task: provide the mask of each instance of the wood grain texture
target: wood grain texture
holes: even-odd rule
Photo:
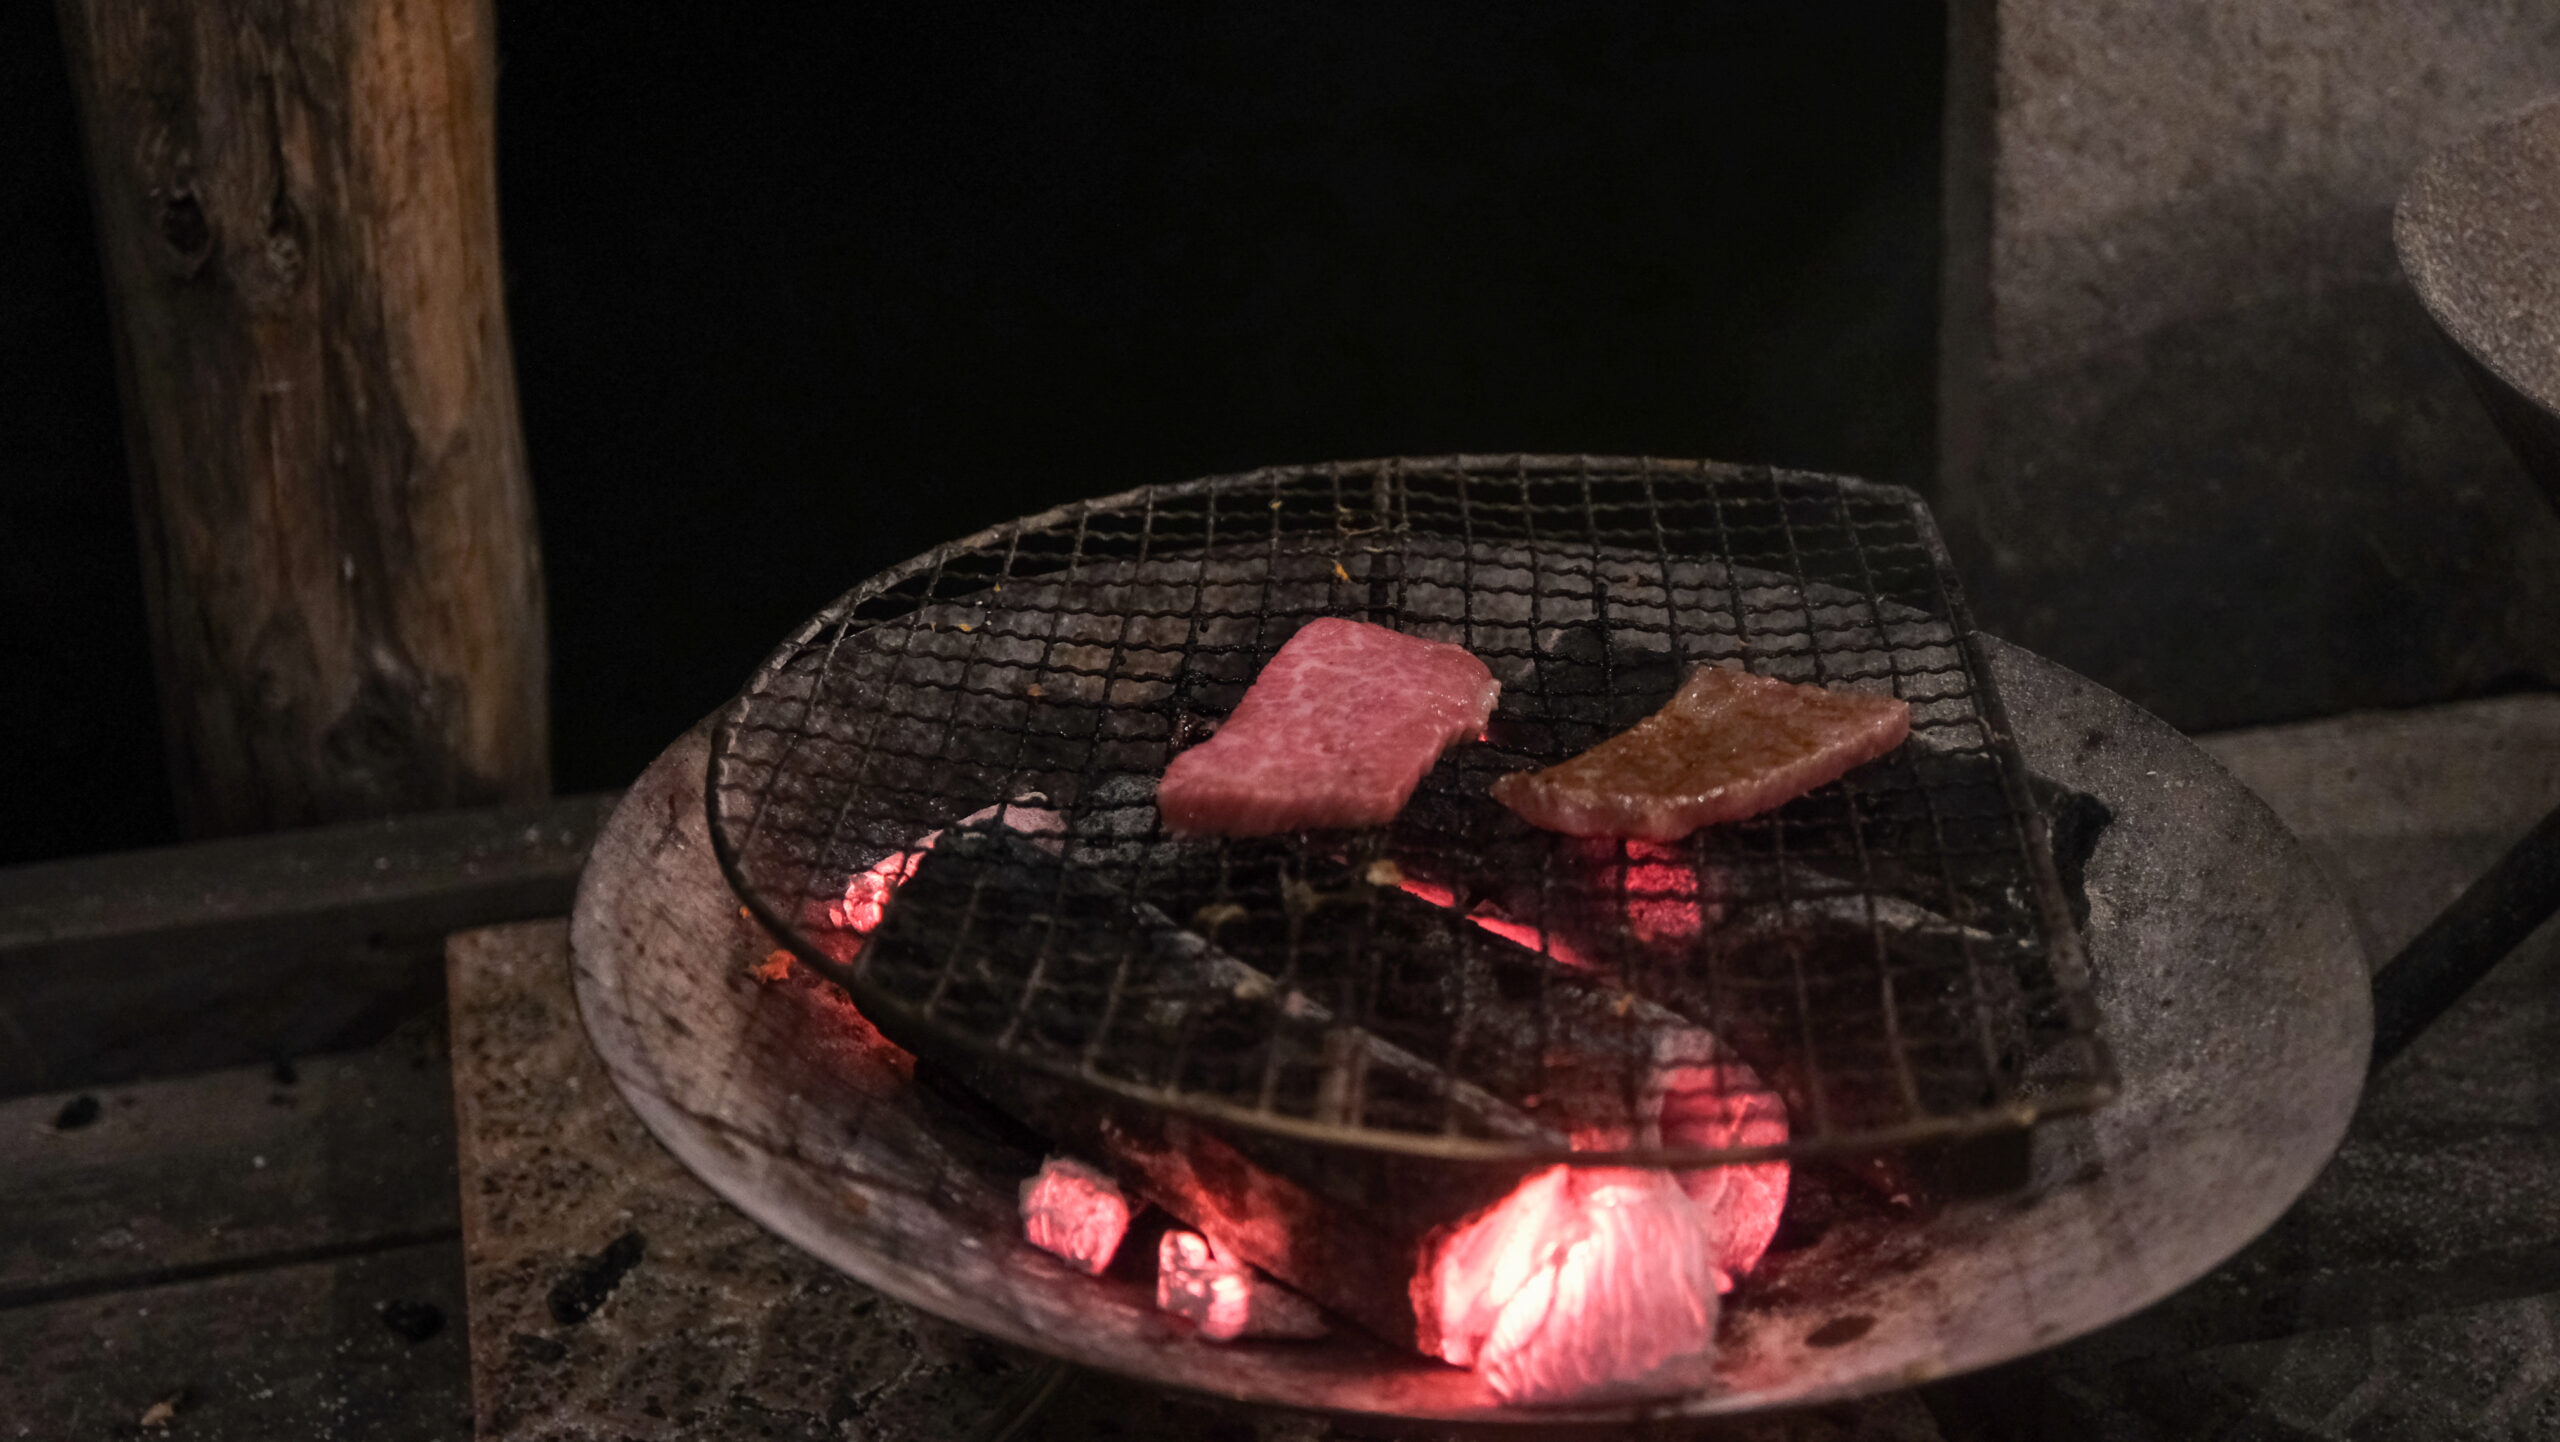
[[[609,798],[593,797],[395,817],[0,870],[0,1098],[368,1045],[402,1017],[437,1004],[445,935],[460,928],[564,912]]]
[[[233,1272],[455,1238],[459,1222],[453,1122],[440,1018],[428,1014],[365,1051],[76,1093],[53,1093],[0,1104],[0,1311],[79,1296],[157,1286]]]
[[[470,1435],[453,1127],[442,1021],[430,1013],[365,1052],[0,1103],[0,1380],[0,1439],[180,1438],[212,1442],[321,1437],[379,1442],[459,1442]],[[141,1421],[164,1403],[166,1430]]]
[[[194,834],[215,834],[542,795],[548,786],[545,605],[501,293],[495,190],[493,21],[486,0],[230,0],[190,6],[127,0],[60,0],[60,17],[83,116],[110,292],[170,761],[182,820]]]

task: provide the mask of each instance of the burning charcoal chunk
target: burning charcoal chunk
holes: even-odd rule
[[[1112,1178],[1071,1158],[1052,1156],[1038,1173],[1021,1184],[1018,1198],[1028,1241],[1093,1275],[1103,1273],[1115,1255],[1130,1223],[1131,1207]]]
[[[879,1027],[1071,1151],[1102,1157],[1234,1261],[1251,1264],[1390,1340],[1412,1341],[1418,1324],[1407,1283],[1424,1263],[1426,1238],[1495,1204],[1519,1182],[1517,1171],[1223,1132],[1140,1105],[1121,1105],[1018,1065],[946,1046],[950,1028],[992,1035],[1012,1024],[1015,1049],[1111,1075],[1207,1093],[1270,1073],[1277,1096],[1316,1120],[1434,1127],[1549,1146],[1760,1146],[1785,1140],[1785,1106],[1713,1038],[1665,1010],[1517,946],[1396,888],[1392,873],[1359,889],[1328,878],[1297,916],[1295,975],[1283,986],[1274,928],[1239,927],[1214,942],[1020,833],[963,829],[943,838],[901,890],[861,960],[861,976],[884,1005],[865,1008]],[[1604,1285],[1604,1317],[1686,1315],[1692,1290],[1714,1299],[1721,1276],[1744,1272],[1768,1243],[1770,1213],[1783,1202],[1785,1165],[1766,1162],[1693,1178],[1654,1172],[1652,1192],[1604,1194],[1676,1201],[1684,1263],[1639,1285],[1672,1289],[1652,1300]],[[1652,1224],[1612,1219],[1565,1280],[1585,1291],[1612,1246]],[[1086,1051],[1114,977],[1126,995],[1148,1000],[1117,1012],[1108,1052]],[[1528,1348],[1521,1386],[1549,1388],[1547,1353]],[[918,1027],[905,999],[931,995],[939,1027]],[[1041,986],[1025,1006],[1019,979],[1033,958],[1041,962]],[[1367,1025],[1338,1022],[1356,1004]]]
[[[1707,824],[1737,820],[1774,808],[1896,748],[1909,732],[1909,706],[1897,698],[1802,685],[1717,666],[1697,670],[1662,709],[1592,749],[1542,772],[1503,776],[1493,786],[1494,797],[1536,825],[1575,836],[1619,836],[1672,842]]]
[[[1176,1229],[1164,1233],[1159,1246],[1156,1304],[1163,1310],[1191,1321],[1205,1337],[1219,1342],[1251,1337],[1311,1339],[1327,1335],[1328,1328],[1314,1304],[1265,1277],[1197,1233]]]
[[[1424,1349],[1478,1372],[1499,1396],[1514,1402],[1557,1402],[1659,1396],[1695,1390],[1709,1380],[1717,1312],[1716,1268],[1693,1202],[1672,1178],[1656,1170],[1556,1166],[1534,1175],[1501,1202],[1432,1240],[1412,1289]]]
[[[1570,1126],[1577,1147],[1586,1151],[1646,1144],[1714,1150],[1783,1145],[1789,1137],[1786,1107],[1755,1072],[1712,1034],[1640,1002],[1631,1006],[1626,1020],[1650,1032],[1650,1058],[1631,1094],[1625,1069],[1590,1051],[1560,1056],[1549,1062],[1549,1116]],[[1780,1160],[1681,1169],[1668,1173],[1693,1202],[1718,1292],[1727,1291],[1759,1261],[1775,1235],[1789,1190],[1791,1167]]]
[[[1570,745],[1584,746],[1637,723],[1669,700],[1680,687],[1684,666],[1668,646],[1668,635],[1581,621],[1544,628],[1537,635],[1536,679],[1532,684],[1546,719]]]
[[[1624,967],[1631,958],[1675,958],[1726,917],[1726,880],[1720,870],[1692,859],[1681,846],[1638,840],[1552,837],[1553,864],[1499,868],[1417,862],[1430,875],[1404,878],[1400,889],[1437,907],[1460,908],[1475,926],[1585,972]]]
[[[1665,1048],[1673,1060],[1660,1077],[1659,1128],[1664,1144],[1708,1149],[1782,1145],[1790,1136],[1783,1102],[1705,1031],[1689,1027]],[[1675,1175],[1707,1228],[1718,1291],[1727,1291],[1755,1266],[1774,1238],[1789,1195],[1792,1169],[1784,1160],[1679,1170]]]
[[[838,960],[851,960],[882,919],[891,900],[945,833],[938,829],[924,833],[905,849],[894,851],[850,878],[842,898],[824,908],[823,920],[835,933],[833,950]],[[1011,801],[988,806],[961,819],[952,829],[1000,827],[1021,833],[1052,853],[1059,848],[1066,823],[1056,812],[1046,809],[1047,798],[1035,792]]]
[[[1809,800],[1788,811],[1789,860],[1839,887],[1906,899],[1945,923],[2004,936],[2038,936],[2043,925],[2020,849],[2013,799],[1998,759],[1983,750],[1945,749],[1917,740],[1861,772],[1856,794],[1820,806]],[[2029,797],[2048,820],[2054,866],[2076,924],[2086,924],[2081,876],[2099,838],[2113,818],[2101,802],[2040,777],[2027,777]],[[1762,891],[1786,878],[1764,867],[1750,877]]]
[[[1355,1071],[1470,1135],[1497,1135],[1562,1143],[1509,1105],[1395,1045],[1391,1029],[1340,1026],[1332,998],[1347,977],[1367,970],[1360,951],[1369,896],[1328,895],[1307,918],[1296,989],[1276,985],[1283,958],[1265,954],[1288,934],[1279,926],[1236,928],[1240,952],[1223,948],[1097,874],[1016,833],[968,828],[948,834],[903,886],[860,961],[860,975],[884,1004],[865,1010],[895,1040],[905,1035],[896,1007],[930,1002],[942,1027],[992,1036],[1010,1027],[1013,1051],[1147,1086],[1230,1092],[1260,1077],[1275,1054],[1288,1100],[1309,1103],[1326,1077]],[[1434,923],[1421,935],[1379,932],[1399,953],[1434,944],[1406,969],[1421,972],[1450,950],[1446,929]],[[1430,920],[1436,914],[1388,889],[1367,889]],[[1022,981],[1038,961],[1040,985],[1027,993]],[[909,1050],[931,1049],[934,1038],[918,1034]],[[1115,1003],[1114,988],[1144,1005]],[[1097,1033],[1111,1045],[1088,1056]],[[1445,1012],[1427,1006],[1445,1031]]]
[[[1181,834],[1262,835],[1305,828],[1375,826],[1392,820],[1445,747],[1482,731],[1501,688],[1482,662],[1459,646],[1414,637],[1363,622],[1327,617],[1308,623],[1280,649],[1215,736],[1174,758],[1161,783],[1158,802],[1167,828]]]

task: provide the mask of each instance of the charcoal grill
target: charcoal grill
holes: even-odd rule
[[[1969,1198],[1881,1230],[1840,1227],[1763,1265],[1725,1314],[1715,1388],[1670,1404],[1682,1416],[1731,1415],[1907,1386],[2054,1346],[2168,1296],[2228,1257],[2290,1205],[2335,1148],[2358,1097],[2372,1020],[2363,959],[2344,911],[2316,864],[2254,798],[2165,725],[2052,664],[1987,639],[1983,646],[2035,771],[2103,801],[2115,814],[2086,870],[2092,978],[2122,1082],[2112,1104],[2037,1128],[2030,1198]],[[1649,1413],[1621,1406],[1562,1411],[1505,1407],[1474,1376],[1347,1333],[1324,1342],[1218,1346],[1159,1314],[1143,1278],[1085,1276],[1023,1242],[1014,1191],[1041,1153],[1004,1122],[921,1083],[826,984],[770,962],[775,940],[745,915],[713,859],[704,815],[709,723],[677,741],[628,791],[594,845],[570,932],[580,1013],[608,1075],[649,1130],[712,1189],[783,1238],[885,1293],[998,1339],[1145,1381],[1278,1406],[1456,1422],[1612,1426]],[[1817,1286],[1771,1286],[1777,1264]]]
[[[730,885],[767,929],[890,1031],[1229,1128],[1396,1154],[1523,1163],[1565,1155],[1567,1135],[1512,1105],[1553,1091],[1551,1040],[1580,1007],[1575,1066],[1603,1052],[1632,1091],[1651,1056],[1643,1029],[1604,1016],[1678,1014],[1735,1043],[1784,1096],[1793,1126],[1784,1144],[1681,1148],[1641,1134],[1583,1158],[1690,1164],[1854,1153],[2005,1132],[2100,1105],[2115,1085],[2044,820],[1934,525],[1909,492],[1840,478],[1711,463],[1540,457],[1456,457],[1272,469],[1074,503],[938,549],[860,586],[802,628],[758,673],[712,738],[708,833]],[[1174,751],[1204,736],[1299,625],[1330,614],[1466,645],[1504,684],[1485,743],[1454,748],[1391,827],[1179,844],[1157,825],[1151,787]],[[1560,761],[1650,712],[1699,664],[1899,696],[1913,707],[1912,741],[1895,754],[1774,812],[1649,851],[1537,832],[1485,796],[1496,775]],[[906,874],[921,839],[1008,804],[1057,827],[1057,865],[967,887],[910,888],[882,920],[876,879]],[[1495,917],[1560,963],[1527,999],[1446,983],[1500,944],[1468,912]],[[1664,908],[1689,908],[1679,945],[1661,945]]]
[[[2059,669],[1972,633],[1924,512],[1900,492],[1760,468],[1507,458],[1267,471],[1069,507],[945,548],[856,591],[796,635],[723,718],[673,745],[620,803],[583,878],[571,935],[581,1016],[618,1088],[655,1135],[713,1188],[785,1238],[890,1294],[992,1335],[1086,1365],[1260,1403],[1415,1419],[1560,1425],[1741,1413],[1905,1386],[2049,1347],[2161,1298],[2231,1254],[2299,1194],[2345,1130],[2372,1030],[2362,957],[2328,883],[2270,814],[2167,727]],[[1325,1069],[1361,1053],[1463,1080],[1470,1058],[1407,1029],[1390,987],[1342,989],[1391,900],[1370,869],[1388,858],[1498,900],[1544,949],[1534,1015],[1592,977],[1642,1007],[1691,1008],[1768,1070],[1795,1115],[1794,1154],[2022,1126],[2038,1117],[2024,1193],[1964,1196],[1907,1217],[1848,1219],[1787,1243],[1744,1282],[1720,1329],[1714,1386],[1658,1404],[1512,1409],[1473,1376],[1350,1332],[1321,1343],[1213,1345],[1155,1310],[1144,1279],[1076,1273],[1022,1241],[1013,1190],[1044,1150],[1015,1123],[925,1082],[869,1017],[1102,1101],[1421,1167],[1474,1156],[1516,1168],[1553,1154],[1554,1136],[1494,1126],[1453,1087],[1348,1107]],[[1183,903],[1138,783],[1225,709],[1294,623],[1314,614],[1361,614],[1471,645],[1505,680],[1505,709],[1483,745],[1454,750],[1395,829],[1209,847],[1229,877],[1273,867],[1272,888],[1232,882],[1216,943],[1222,975],[1303,1000],[1244,1036],[1249,1096],[1160,1052],[1114,1052],[1072,969],[1108,960],[1126,998],[1179,1021],[1197,977],[1177,966],[1145,997],[1137,954],[1012,948],[1023,914],[1066,915],[1094,898],[1053,880],[1071,855],[1107,881],[1108,915],[1163,932],[1135,901]],[[1491,771],[1548,760],[1613,727],[1695,660],[1904,695],[1919,737],[1898,759],[1679,852],[1667,883],[1618,866],[1595,888],[1544,840],[1474,806]],[[847,882],[944,828],[943,847],[1033,845],[1005,830],[953,825],[994,800],[1058,812],[1042,905],[918,905],[923,868],[872,931],[847,923]],[[1719,951],[1686,973],[1632,948],[1571,960],[1550,940],[1713,889],[1716,932],[1845,932],[1853,947]],[[2085,874],[2086,954],[2040,827],[2025,763],[2114,810]],[[1290,949],[1292,891],[1358,923]],[[1294,1025],[1308,1017],[1369,1040],[1331,1053]],[[1459,957],[1478,930],[1440,909],[1433,924]],[[1008,945],[953,949],[955,924]]]

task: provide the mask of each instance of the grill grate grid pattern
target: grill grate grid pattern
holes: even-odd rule
[[[1908,491],[1763,467],[1572,457],[1458,457],[1273,469],[1077,503],[944,547],[859,587],[804,627],[758,674],[715,735],[709,801],[713,842],[732,885],[770,928],[878,1019],[1135,1098],[1277,1133],[1389,1150],[1530,1159],[1570,1147],[1564,1091],[1638,1097],[1669,1025],[1706,1026],[1785,1099],[1793,1133],[1783,1146],[1697,1151],[1636,1131],[1602,1145],[1635,1160],[1681,1163],[1863,1150],[2004,1129],[2104,1101],[2113,1083],[2049,845],[1932,521]],[[1349,615],[1469,647],[1504,683],[1486,743],[1451,748],[1395,824],[1372,831],[1177,844],[1156,826],[1151,786],[1173,753],[1207,735],[1295,628],[1318,615]],[[1532,830],[1485,796],[1497,774],[1560,761],[1650,713],[1697,663],[1900,696],[1913,706],[1911,744],[1774,812],[1656,847],[1579,841]],[[1060,817],[1042,840],[979,822],[913,862],[917,839],[1009,802],[1014,823]],[[911,873],[885,915],[857,904],[883,870]],[[1488,914],[1526,949],[1461,915]]]

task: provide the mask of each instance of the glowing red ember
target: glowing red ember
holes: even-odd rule
[[[1482,929],[1525,948],[1543,953],[1559,963],[1582,969],[1591,969],[1594,965],[1559,934],[1513,920],[1492,903],[1479,903],[1467,913],[1467,919]],[[1398,882],[1399,889],[1432,905],[1447,909],[1457,906],[1457,896],[1448,886],[1406,877]]]
[[[1719,1298],[1708,1236],[1688,1195],[1664,1172],[1628,1168],[1555,1166],[1536,1174],[1501,1202],[1469,1219],[1428,1248],[1412,1288],[1421,1346],[1456,1365],[1472,1367],[1500,1397],[1516,1403],[1666,1395],[1695,1390],[1709,1379]]]
[[[1019,1201],[1027,1239],[1037,1246],[1073,1264],[1089,1274],[1098,1275],[1108,1267],[1127,1230],[1133,1211],[1113,1179],[1095,1169],[1067,1157],[1050,1157],[1037,1174],[1020,1184]]]
[[[1262,835],[1302,828],[1380,825],[1393,819],[1446,746],[1481,733],[1501,688],[1483,662],[1458,645],[1415,637],[1367,623],[1328,617],[1311,621],[1281,647],[1213,738],[1174,757],[1159,786],[1158,805],[1167,828],[1177,834]]]
[[[1702,1386],[1712,1362],[1717,1297],[1756,1264],[1773,1238],[1788,1194],[1789,1166],[1774,1160],[1677,1171],[1560,1165],[1532,1176],[1497,1204],[1426,1242],[1411,1290],[1423,1350],[1476,1370],[1507,1401],[1561,1401],[1674,1393]],[[1784,1102],[1710,1033],[1671,1017],[1633,1014],[1650,1032],[1644,1085],[1629,1095],[1619,1060],[1564,1054],[1550,1058],[1545,1115],[1588,1151],[1655,1145],[1719,1150],[1780,1145],[1789,1137]]]
[[[1644,840],[1628,840],[1623,887],[1629,932],[1641,943],[1674,943],[1692,940],[1702,933],[1717,908],[1701,900],[1698,873],[1673,847]]]
[[[1198,1233],[1175,1229],[1165,1233],[1159,1245],[1157,1288],[1158,1308],[1190,1320],[1203,1336],[1221,1342],[1246,1337],[1314,1338],[1324,1336],[1328,1328],[1313,1303],[1260,1274]]]
[[[1784,1103],[1758,1076],[1703,1029],[1683,1028],[1657,1042],[1659,1102],[1655,1122],[1664,1146],[1728,1149],[1782,1145],[1790,1133]],[[1783,1159],[1677,1171],[1674,1176],[1694,1204],[1705,1229],[1719,1291],[1727,1291],[1756,1265],[1776,1233],[1789,1191],[1790,1167]]]
[[[1572,864],[1572,885],[1553,892],[1475,898],[1465,914],[1468,921],[1494,935],[1577,969],[1599,970],[1591,950],[1610,951],[1610,939],[1622,938],[1640,948],[1668,951],[1694,941],[1725,916],[1719,873],[1694,864],[1679,848],[1657,842],[1580,837],[1563,844],[1560,854]],[[1399,889],[1437,907],[1455,908],[1460,900],[1449,885],[1399,873]],[[1546,913],[1544,927],[1518,918],[1521,910]]]
[[[849,961],[859,953],[870,932],[878,927],[895,892],[910,877],[944,832],[938,829],[923,834],[908,848],[892,852],[851,878],[841,899],[824,907],[823,922],[832,932],[825,940],[838,961]],[[964,827],[992,821],[1035,838],[1054,853],[1065,830],[1064,818],[1042,805],[1047,799],[1034,792],[1013,801],[983,808],[955,823]]]

